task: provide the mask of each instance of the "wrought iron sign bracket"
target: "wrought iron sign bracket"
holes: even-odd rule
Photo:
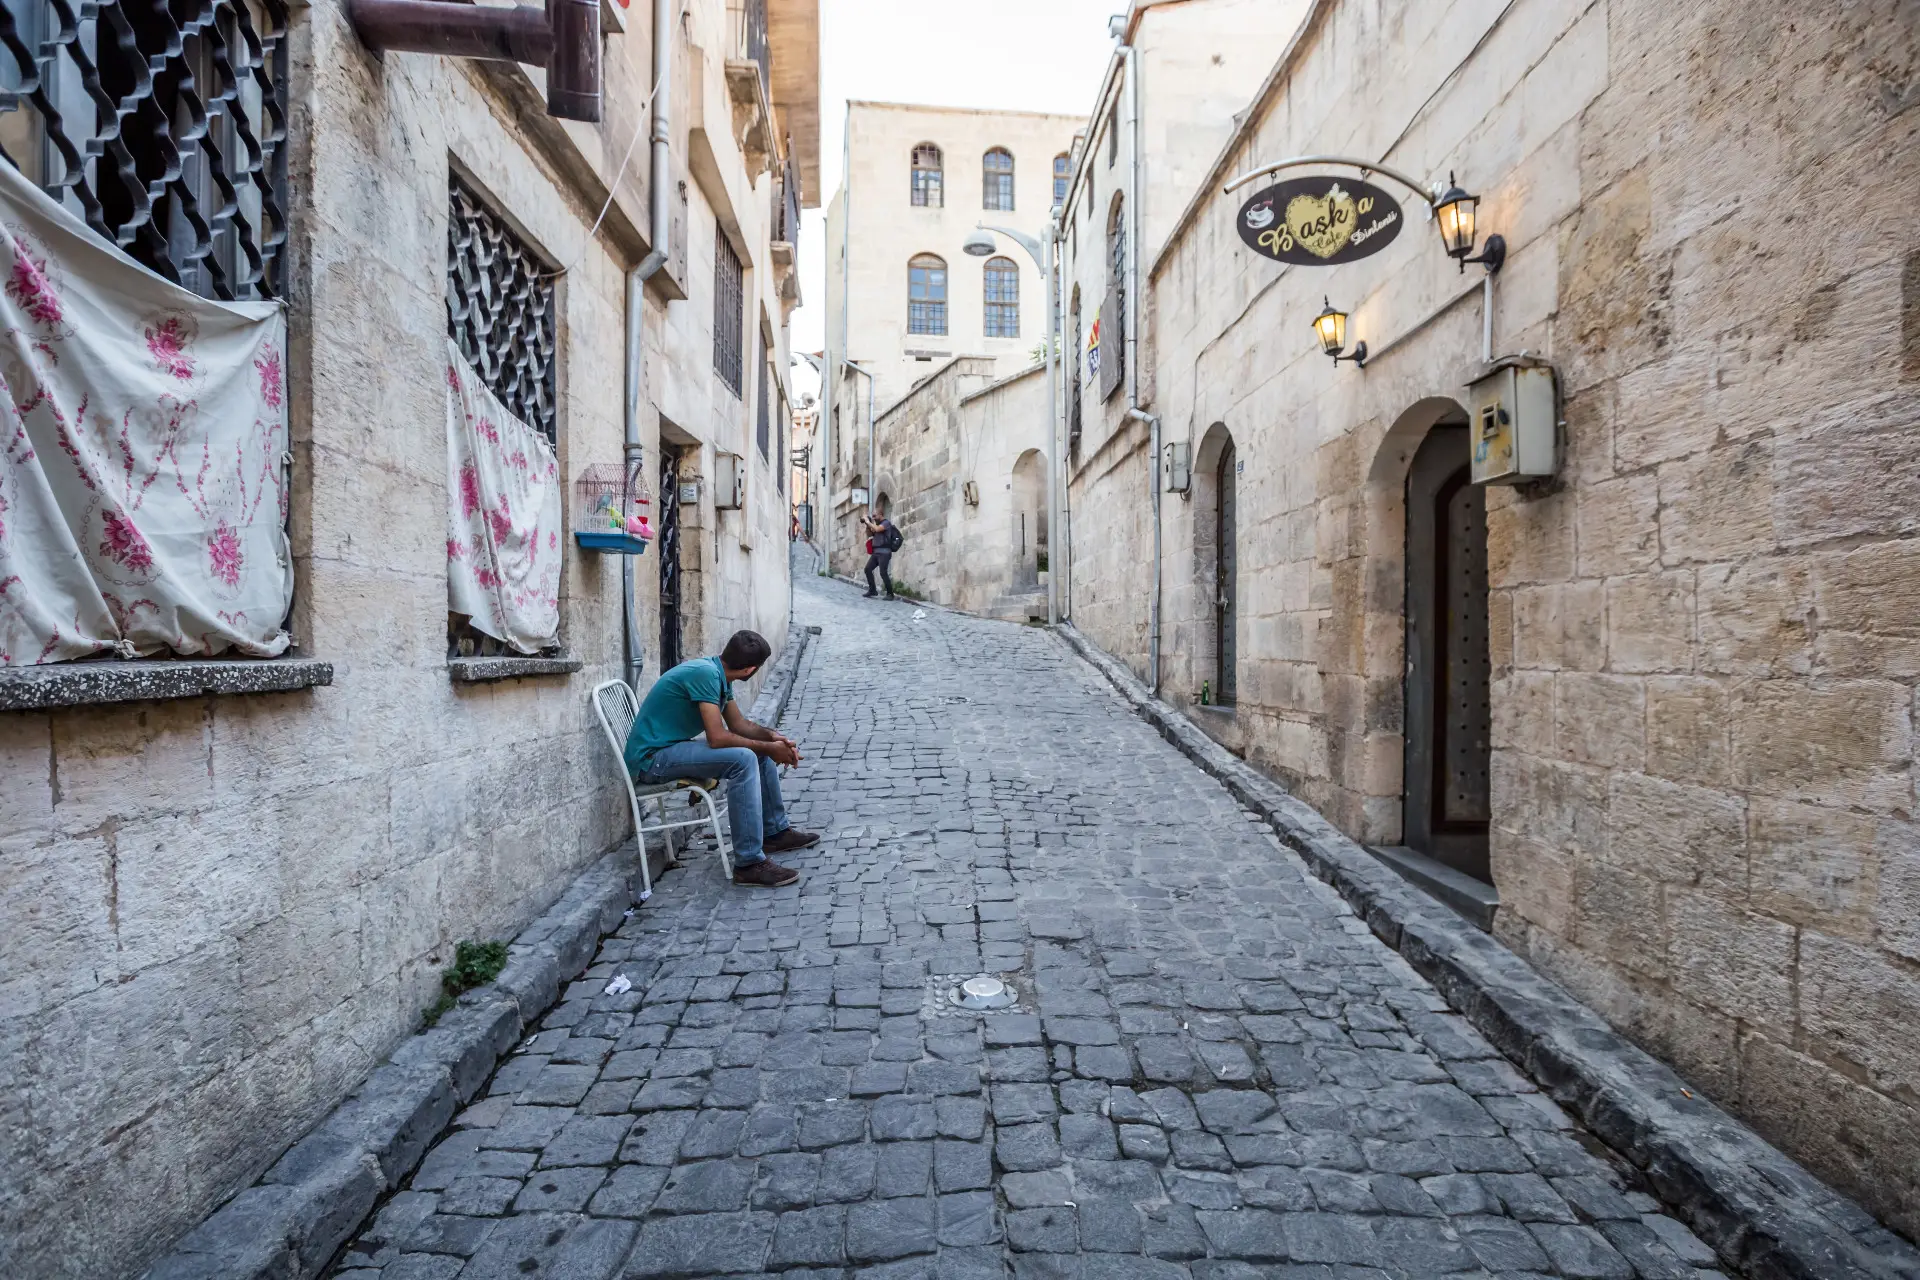
[[[1393,169],[1372,161],[1334,155],[1307,155],[1280,160],[1243,173],[1230,180],[1223,189],[1223,194],[1229,194],[1263,178],[1286,169],[1313,166],[1336,165],[1358,169],[1364,179],[1376,173],[1393,180],[1419,195],[1431,218],[1433,206],[1443,193],[1444,187],[1438,182],[1423,184]]]
[[[542,67],[546,72],[548,114],[563,119],[597,123],[601,117],[601,10],[599,0],[548,0],[544,8],[531,5],[499,7],[432,0],[349,0],[348,16],[362,42],[372,49],[519,63]]]

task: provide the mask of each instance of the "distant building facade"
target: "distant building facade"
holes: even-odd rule
[[[987,359],[1000,377],[1034,362],[1047,330],[1042,273],[1030,256],[1002,236],[996,253],[984,258],[968,256],[961,245],[981,222],[1042,236],[1064,179],[1078,122],[1074,117],[851,101],[846,122],[846,179],[829,206],[826,229],[828,374],[823,378],[832,514],[837,530],[831,550],[837,567],[860,552],[853,491],[865,491],[870,503],[895,503],[901,496],[889,476],[873,474],[866,455],[868,427],[920,382],[952,359]]]

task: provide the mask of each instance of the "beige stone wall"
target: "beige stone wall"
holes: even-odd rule
[[[572,266],[558,284],[561,473],[621,458],[624,271],[644,253],[645,148],[597,240],[585,238],[646,97],[647,24],[609,40],[606,123],[562,126],[538,113],[538,74],[405,54],[369,55],[332,1],[299,12],[294,28],[290,301],[297,591],[293,629],[303,652],[336,664],[333,686],[302,693],[0,714],[0,1113],[0,1274],[92,1280],[130,1275],[227,1195],[245,1185],[419,1023],[457,940],[509,937],[630,828],[608,751],[585,701],[592,683],[619,676],[621,624],[618,562],[570,552],[562,588],[562,645],[586,663],[580,674],[473,686],[450,683],[445,659],[444,280],[448,166],[458,167],[554,264]],[[779,536],[712,595],[713,628],[752,619],[778,644],[786,617],[784,503],[766,482],[746,518]],[[658,632],[656,559],[637,561],[640,624],[651,666]],[[699,305],[711,283],[711,259],[690,303],[648,302],[649,342],[671,346],[669,312]],[[654,359],[643,391],[642,440],[655,460],[661,361]],[[763,257],[766,215],[749,210],[746,225]]]
[[[1564,468],[1542,491],[1489,491],[1494,738],[1493,857],[1501,936],[1716,1098],[1910,1235],[1918,1229],[1920,1010],[1920,829],[1915,828],[1913,602],[1920,597],[1919,516],[1920,240],[1908,207],[1920,164],[1910,83],[1920,50],[1896,4],[1854,6],[1817,22],[1724,0],[1679,9],[1645,0],[1365,5],[1335,0],[1317,6],[1292,62],[1158,262],[1143,317],[1148,394],[1169,438],[1202,445],[1217,425],[1240,450],[1240,708],[1202,721],[1361,840],[1392,843],[1400,834],[1406,468],[1419,441],[1481,367],[1481,291],[1446,260],[1415,203],[1400,239],[1378,256],[1336,269],[1277,268],[1241,247],[1219,181],[1266,158],[1312,152],[1375,157],[1425,178],[1456,171],[1510,251],[1493,293],[1493,349],[1551,358],[1564,394]],[[1151,532],[1143,433],[1108,409],[1089,430],[1074,475],[1072,599],[1076,624],[1144,674]],[[1204,488],[1164,508],[1165,692],[1190,702],[1211,661]],[[1376,354],[1364,371],[1325,360],[1307,328],[1328,294]]]
[[[882,486],[892,498],[892,517],[908,541],[892,562],[893,576],[936,602],[971,612],[1024,621],[1036,601],[1043,617],[1046,578],[1039,573],[1036,553],[1042,539],[1045,511],[1046,379],[1041,365],[996,380],[994,362],[980,357],[952,360],[876,422]],[[833,558],[834,571],[859,576],[866,560],[862,546],[843,532],[840,552]],[[978,501],[966,500],[970,481]]]

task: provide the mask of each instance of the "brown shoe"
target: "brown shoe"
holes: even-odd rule
[[[795,883],[799,878],[799,873],[793,869],[777,865],[768,858],[752,864],[736,868],[733,874],[733,884],[750,887],[783,887]]]
[[[802,831],[791,827],[775,836],[763,841],[763,850],[769,854],[789,852],[813,846],[819,842],[820,836],[816,833]]]

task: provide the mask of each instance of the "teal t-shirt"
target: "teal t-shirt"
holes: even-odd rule
[[[650,689],[639,709],[626,740],[624,756],[630,772],[643,772],[656,750],[698,737],[705,729],[697,704],[707,703],[724,709],[732,694],[719,657],[688,659],[662,675]]]

